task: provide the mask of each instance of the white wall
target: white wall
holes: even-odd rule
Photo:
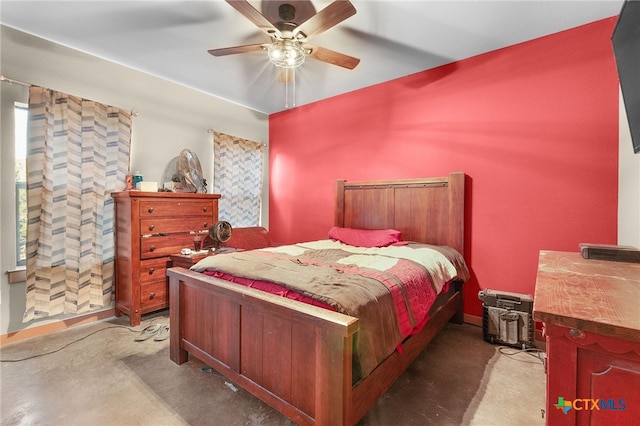
[[[630,132],[625,109],[623,102],[622,94],[620,91],[619,159],[618,224],[618,244],[623,245],[629,245],[635,247],[640,248],[640,153],[634,155]]]
[[[190,149],[198,155],[211,192],[213,184],[213,135],[206,131],[210,129],[268,144],[268,116],[219,98],[49,42],[2,25],[0,29],[0,73],[10,78],[79,96],[122,108],[137,111],[139,115],[133,118],[131,171],[140,170],[147,181],[160,181],[167,163],[185,148]],[[15,268],[15,216],[11,209],[0,209],[0,240],[2,281],[0,295],[0,335],[32,325],[22,323],[25,287],[23,283],[8,284],[5,272]],[[12,206],[15,198],[13,163],[13,100],[28,103],[27,87],[2,82],[1,155],[2,172],[0,179],[0,191],[2,202]],[[267,224],[268,203],[265,198],[263,224]]]

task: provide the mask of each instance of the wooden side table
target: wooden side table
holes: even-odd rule
[[[232,252],[241,251],[241,249],[231,248],[227,248],[225,247],[213,252],[203,251],[192,253],[188,255],[178,254],[174,254],[170,255],[171,259],[171,265],[168,267],[182,267],[188,269],[195,264],[201,260],[208,256]]]
[[[212,255],[207,251],[202,251],[200,252],[196,252],[188,255],[178,254],[174,254],[170,255],[172,267],[182,267],[188,269],[195,264],[207,256]]]

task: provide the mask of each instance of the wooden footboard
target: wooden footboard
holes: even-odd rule
[[[170,284],[170,358],[179,365],[186,362],[190,354],[223,374],[231,380],[299,424],[304,425],[352,425],[358,422],[432,339],[461,308],[461,292],[457,292],[433,314],[427,327],[404,343],[402,354],[395,352],[367,378],[352,386],[352,354],[353,340],[358,330],[358,319],[345,315],[241,286],[181,268],[171,268],[168,272]]]
[[[353,338],[358,328],[358,319],[236,285],[181,268],[173,268],[168,271],[170,283],[170,358],[178,364],[186,362],[189,353],[222,373],[231,380],[299,424],[343,425],[349,423],[350,414],[346,408],[350,406],[351,395]]]

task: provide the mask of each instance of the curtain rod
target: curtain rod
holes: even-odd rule
[[[0,81],[8,81],[6,82],[22,85],[27,86],[31,86],[31,84],[18,80],[10,78],[2,74],[0,74]]]
[[[5,76],[7,75],[0,74],[0,81],[5,81],[13,84],[17,84],[31,87],[33,84],[18,80]],[[130,111],[130,112],[133,117],[137,117],[140,115],[140,111],[136,110],[127,110],[123,108],[119,108],[126,111]]]

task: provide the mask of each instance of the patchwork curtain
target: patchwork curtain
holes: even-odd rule
[[[27,237],[27,301],[23,322],[60,314],[79,314],[110,305],[114,286],[114,206],[110,193],[124,189],[129,166],[131,123],[131,112],[40,87],[32,86],[30,90],[27,151],[27,194],[28,214]]]
[[[223,195],[219,201],[219,218],[230,222],[234,227],[255,226],[259,225],[260,219],[262,180],[263,150],[263,144],[256,142],[220,133],[214,131],[214,185],[213,192]]]

